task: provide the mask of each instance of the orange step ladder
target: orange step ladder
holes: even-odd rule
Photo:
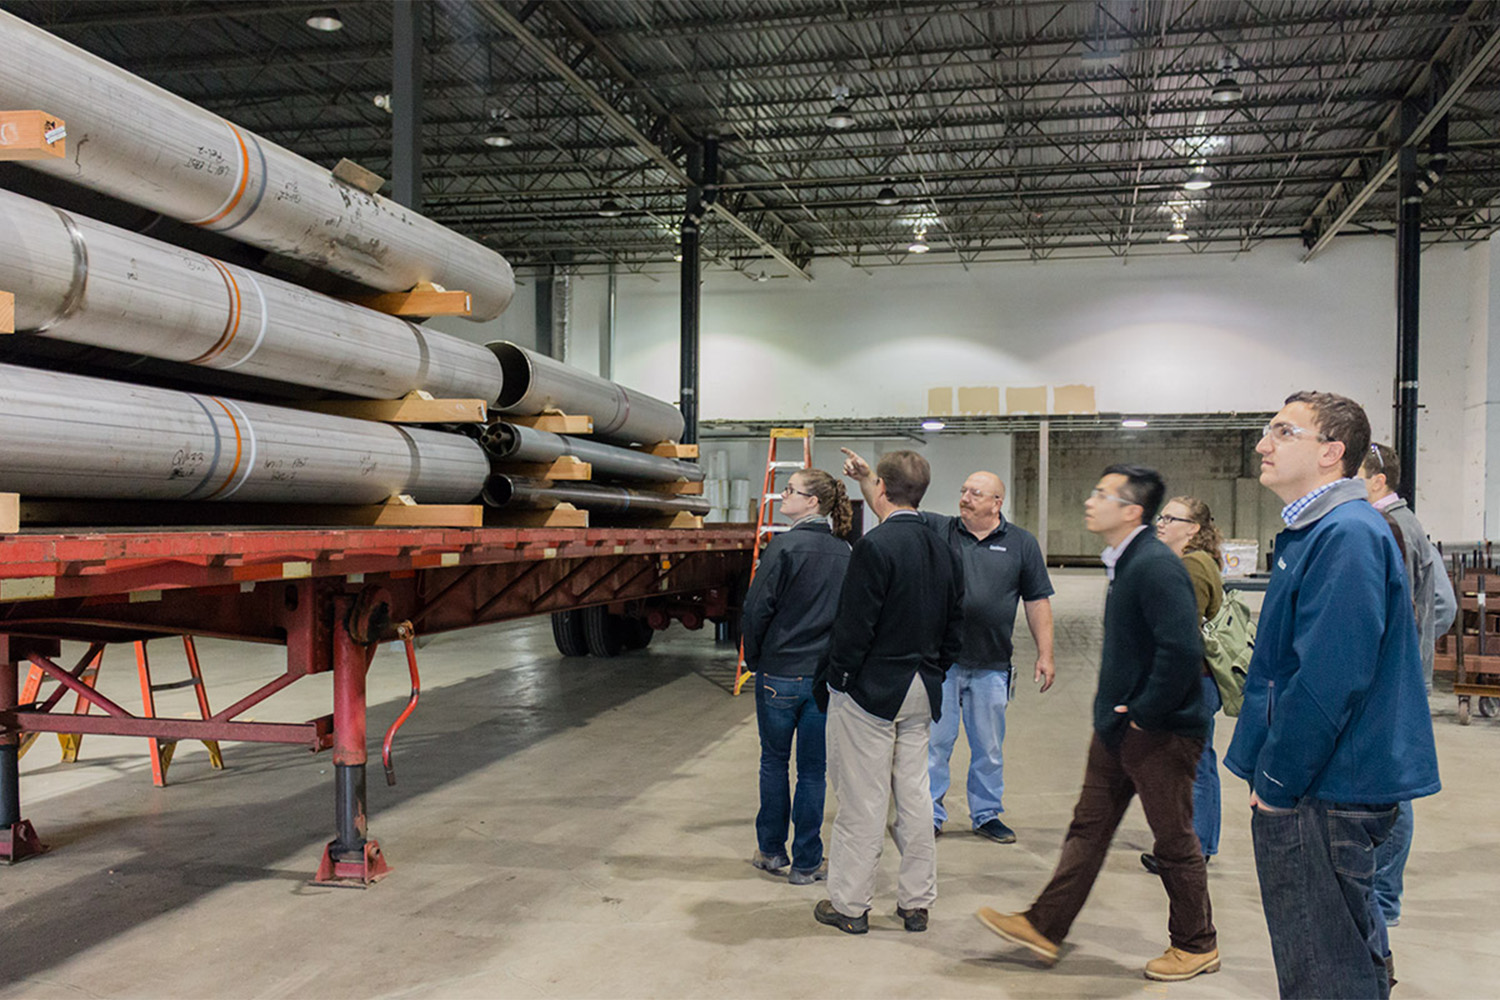
[[[753,581],[763,549],[773,535],[788,529],[791,525],[775,522],[776,506],[782,499],[781,491],[776,487],[776,476],[783,474],[789,475],[812,467],[813,427],[809,425],[801,428],[771,428],[764,482],[759,501],[750,581]],[[752,672],[746,669],[742,640],[741,639],[732,694],[738,695]],[[778,445],[784,441],[802,441],[802,460],[783,460],[778,457]]]
[[[193,686],[201,719],[208,720],[212,714],[208,701],[193,636],[182,636],[190,674],[185,680],[163,683],[153,683],[145,641],[134,642],[143,706],[142,717],[156,718],[155,693]],[[166,787],[168,772],[177,741],[150,738],[148,742],[152,764],[153,782],[157,787]],[[97,674],[102,665],[104,643],[94,643],[71,673],[90,688],[97,686]],[[25,706],[36,702],[44,675],[39,667],[31,666],[19,702]],[[81,748],[82,734],[58,733],[62,762],[76,762]],[[204,740],[212,768],[221,770],[225,767],[217,740]],[[76,698],[73,714],[89,714],[93,706],[80,695]],[[67,692],[60,684],[42,708],[49,709]],[[26,734],[19,748],[18,755],[24,755],[38,734]]]

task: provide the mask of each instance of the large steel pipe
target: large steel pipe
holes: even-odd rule
[[[698,464],[656,456],[633,450],[497,421],[485,427],[481,442],[492,457],[504,461],[550,463],[564,456],[572,456],[591,464],[594,476],[658,482],[671,482],[685,479],[691,482],[703,481],[705,470]]]
[[[473,320],[490,320],[504,310],[515,288],[511,267],[501,255],[389,200],[337,181],[327,170],[5,12],[0,14],[0,109],[42,109],[66,121],[67,156],[27,161],[26,165],[185,222],[218,231],[255,246],[287,255],[385,291],[404,291],[423,281],[470,292]]]
[[[41,497],[344,503],[375,503],[402,493],[424,502],[467,502],[480,494],[490,467],[481,445],[466,436],[390,425],[0,364],[0,490]]]
[[[396,398],[418,388],[442,397],[496,399],[502,379],[500,362],[484,347],[134,233],[62,211],[35,200],[0,189],[0,288],[15,293],[17,330],[65,340],[372,398]]]
[[[499,412],[531,416],[549,409],[590,416],[594,422],[594,433],[600,437],[645,444],[679,440],[684,428],[683,415],[671,404],[598,377],[505,340],[488,344],[503,368],[503,383],[497,405]]]
[[[705,498],[688,496],[658,494],[618,487],[578,483],[560,483],[499,474],[488,477],[483,492],[484,503],[497,508],[511,507],[549,509],[565,502],[584,509],[605,513],[632,513],[636,512],[705,514],[710,508]]]

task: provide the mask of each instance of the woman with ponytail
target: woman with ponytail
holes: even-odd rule
[[[765,547],[746,598],[742,619],[743,648],[747,668],[756,674],[756,706],[761,745],[759,777],[760,806],[756,819],[757,848],[751,864],[775,875],[786,873],[791,884],[806,885],[827,878],[821,834],[826,788],[825,716],[813,698],[813,678],[828,641],[851,551],[844,538],[852,526],[852,509],[842,483],[821,469],[794,472],[782,493],[781,514],[793,523]],[[794,738],[797,758],[795,795],[789,789],[789,770]],[[789,827],[794,831],[790,856],[786,850]]]

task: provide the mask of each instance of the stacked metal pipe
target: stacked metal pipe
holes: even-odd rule
[[[702,515],[710,509],[706,499],[699,496],[669,495],[629,489],[625,487],[585,483],[560,483],[499,473],[488,477],[483,492],[484,501],[491,506],[550,509],[566,502],[578,507],[605,513],[688,513]]]
[[[409,494],[421,503],[468,502],[481,493],[490,465],[480,445],[467,436],[304,412],[290,409],[0,364],[0,490],[44,497],[162,500],[220,500],[343,503],[376,503],[398,494]]]
[[[15,294],[18,331],[371,398],[397,398],[415,389],[446,397],[496,399],[501,390],[502,368],[492,352],[477,344],[87,218],[70,214],[24,196],[0,190],[0,288]]]
[[[511,267],[501,255],[391,201],[339,182],[329,171],[14,16],[0,10],[0,108],[46,110],[67,122],[68,156],[29,161],[25,165],[180,220],[230,235],[235,239],[300,260],[385,291],[405,291],[424,281],[470,293],[473,320],[489,320],[503,312],[515,289]]]
[[[488,344],[499,360],[503,371],[503,383],[496,409],[511,415],[536,415],[550,409],[592,417],[597,437],[644,444],[680,440],[685,424],[681,412],[669,403],[634,391],[507,341]]]
[[[702,482],[704,469],[695,463],[652,455],[648,453],[503,422],[495,422],[486,427],[480,440],[486,451],[496,460],[532,463],[549,463],[565,456],[572,456],[591,465],[595,474],[608,478],[657,482]]]

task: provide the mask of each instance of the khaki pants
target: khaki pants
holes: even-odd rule
[[[926,908],[935,900],[937,877],[932,804],[927,767],[931,710],[927,693],[920,676],[915,676],[894,722],[867,713],[847,694],[831,690],[826,732],[829,778],[838,803],[829,849],[829,895],[835,909],[845,916],[858,917],[871,909],[877,870],[884,844],[888,804],[894,794],[896,818],[892,836],[901,855],[896,900],[903,908]]]

